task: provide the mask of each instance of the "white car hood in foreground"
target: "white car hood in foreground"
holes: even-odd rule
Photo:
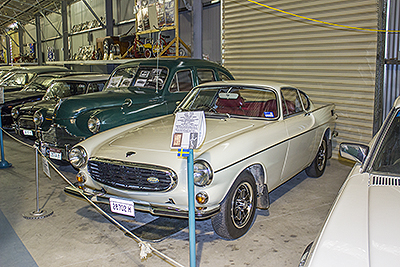
[[[116,134],[102,142],[99,146],[95,147],[95,151],[88,152],[90,157],[97,157],[117,160],[128,161],[143,163],[148,163],[176,168],[178,168],[177,164],[181,165],[181,163],[176,163],[177,155],[177,151],[170,148],[172,140],[172,129],[174,121],[174,115],[169,115],[137,127],[133,127]],[[207,119],[207,132],[205,140],[200,149],[195,151],[195,157],[209,151],[218,144],[222,144],[225,149],[218,149],[218,154],[226,152],[233,148],[235,142],[231,141],[235,136],[239,136],[244,132],[253,130],[270,124],[264,120],[257,121],[251,120],[229,118],[231,119],[212,119]],[[228,155],[224,155],[220,162],[222,165],[225,160],[231,162],[238,153],[229,153]],[[133,156],[127,157],[126,154],[128,153]],[[241,158],[246,155],[241,154]]]
[[[359,165],[356,165],[341,189],[318,239],[310,257],[309,266],[328,266],[355,267],[359,266],[368,267],[383,266],[400,266],[400,181],[395,177],[378,176],[373,174],[359,173]],[[398,186],[392,185],[394,181]]]

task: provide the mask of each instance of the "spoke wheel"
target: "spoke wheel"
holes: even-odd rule
[[[306,168],[306,172],[308,176],[313,177],[320,177],[324,172],[326,166],[328,155],[327,141],[326,137],[324,137],[321,143],[316,156],[310,166]]]
[[[250,184],[246,182],[247,183],[243,183],[235,190],[231,205],[232,209],[231,212],[232,220],[236,228],[242,228],[246,225],[249,220],[251,216],[253,199],[254,197],[252,189]]]
[[[250,173],[245,172],[238,177],[221,203],[221,211],[211,219],[214,231],[220,236],[227,239],[235,239],[240,237],[248,231],[252,224],[255,216],[256,204],[256,184],[253,177]]]

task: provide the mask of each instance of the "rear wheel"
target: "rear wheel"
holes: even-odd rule
[[[240,237],[246,233],[250,227],[254,219],[256,208],[256,185],[252,176],[248,173],[243,173],[238,177],[221,204],[221,211],[211,219],[214,231],[220,236],[227,239],[235,239]]]
[[[328,156],[327,141],[326,137],[324,137],[318,150],[317,154],[312,163],[306,170],[307,175],[311,177],[319,177],[323,174],[325,169]]]

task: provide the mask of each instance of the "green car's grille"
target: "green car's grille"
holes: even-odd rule
[[[88,161],[88,170],[92,178],[96,181],[109,186],[121,189],[140,191],[168,191],[175,187],[176,183],[176,174],[170,169],[157,166],[110,160],[97,158],[93,158]]]
[[[18,120],[18,124],[20,128],[27,129],[35,129],[35,125],[33,121],[33,117],[31,116],[23,116]]]

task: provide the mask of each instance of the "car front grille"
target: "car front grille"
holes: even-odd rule
[[[25,129],[35,129],[35,125],[33,121],[33,117],[25,116],[23,117],[22,117],[18,120],[18,124],[20,128]]]
[[[167,191],[172,189],[176,186],[177,180],[176,174],[170,169],[163,167],[151,165],[127,162],[97,158],[91,158],[88,162],[88,169],[89,173],[94,180],[103,184],[117,188],[138,191]]]

